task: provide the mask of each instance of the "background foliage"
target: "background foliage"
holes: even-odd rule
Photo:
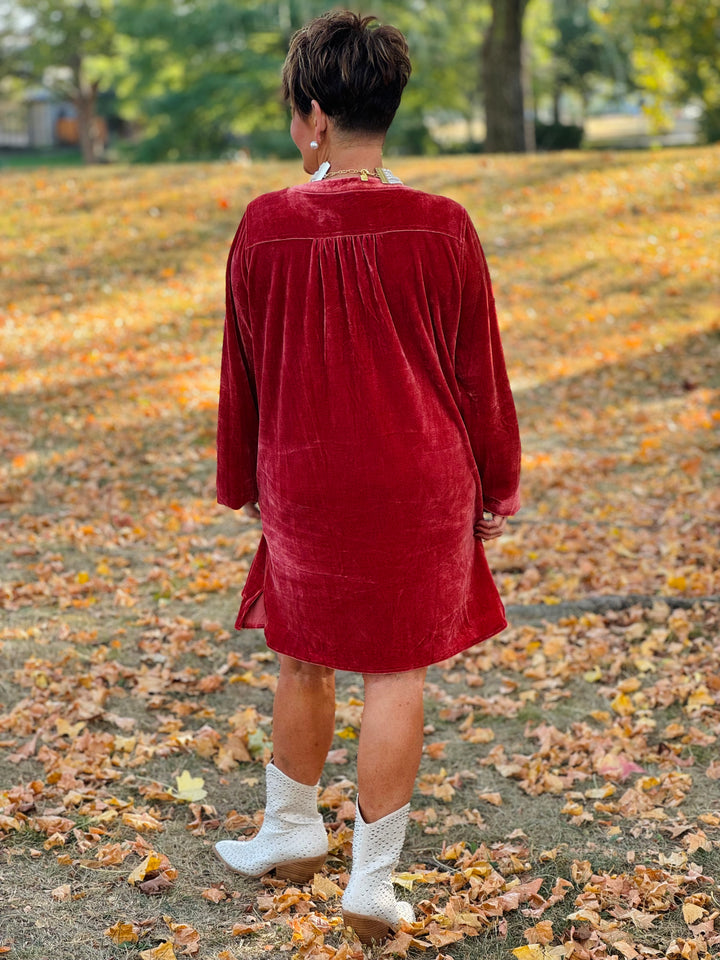
[[[99,108],[121,116],[131,136],[125,143],[134,157],[147,160],[208,158],[244,147],[261,154],[290,152],[286,109],[278,98],[279,72],[291,33],[310,17],[325,11],[328,0],[147,0],[37,0],[0,2],[0,95],[8,96],[18,77],[27,87],[41,83],[83,106],[105,90],[114,96]],[[557,126],[564,97],[580,122],[593,99],[621,99],[634,90],[642,92],[656,125],[663,125],[670,105],[695,101],[702,109],[705,138],[717,140],[720,130],[720,0],[528,0],[523,21],[524,60],[533,108]],[[409,38],[415,70],[390,139],[390,148],[404,152],[434,152],[444,140],[437,128],[455,124],[454,140],[473,148],[485,137],[474,122],[496,103],[508,80],[502,76],[482,78],[482,51],[493,13],[510,0],[446,0],[442,5],[425,0],[378,0],[371,8],[381,19],[397,24]]]

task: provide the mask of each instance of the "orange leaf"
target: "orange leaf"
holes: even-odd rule
[[[104,932],[112,941],[115,945],[120,945],[124,943],[134,943],[138,942],[138,935],[134,925],[130,922],[119,921],[114,925],[106,929]]]
[[[200,936],[197,930],[188,924],[182,923],[175,923],[170,916],[165,915],[163,919],[173,934],[173,943],[175,947],[181,948],[181,954],[194,955],[199,952],[199,944]]]
[[[212,887],[204,890],[201,894],[202,897],[214,903],[218,903],[228,898],[227,892],[217,887]]]
[[[524,938],[531,944],[536,944],[545,945],[551,943],[554,937],[552,923],[547,920],[537,922],[539,923],[533,927],[526,929],[523,933]]]
[[[266,922],[246,923],[238,922],[233,925],[231,932],[233,936],[243,936],[256,933],[262,930],[268,925]]]

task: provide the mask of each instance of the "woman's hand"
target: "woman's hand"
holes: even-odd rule
[[[482,519],[476,522],[474,529],[474,536],[482,540],[491,540],[500,537],[504,532],[507,521],[507,517],[495,515],[487,512],[483,514]]]
[[[242,508],[244,513],[249,517],[253,519],[260,519],[261,517],[260,511],[257,504],[253,503],[247,503]]]

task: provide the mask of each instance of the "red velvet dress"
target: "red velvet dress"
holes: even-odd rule
[[[489,275],[478,237],[466,211],[454,201],[401,186],[345,178],[307,184],[264,195],[249,204],[231,248],[227,274],[227,312],[220,387],[217,488],[219,501],[234,509],[258,500],[262,515],[263,535],[243,592],[237,627],[264,627],[268,647],[295,658],[344,670],[379,673],[409,670],[437,662],[499,632],[506,624],[503,607],[472,525],[484,509],[506,516],[518,510],[520,447],[516,415],[503,358]]]

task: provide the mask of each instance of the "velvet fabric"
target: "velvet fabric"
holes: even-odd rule
[[[484,509],[506,516],[518,510],[520,447],[517,421],[503,356],[487,264],[469,214],[456,202],[399,185],[345,178],[307,184],[264,195],[249,204],[231,247],[227,273],[227,309],[219,402],[217,500],[233,509],[258,500],[264,532],[246,583],[236,627],[264,627],[268,647],[295,658],[340,669],[372,673],[405,671],[443,660],[506,627],[502,605],[473,525]]]

